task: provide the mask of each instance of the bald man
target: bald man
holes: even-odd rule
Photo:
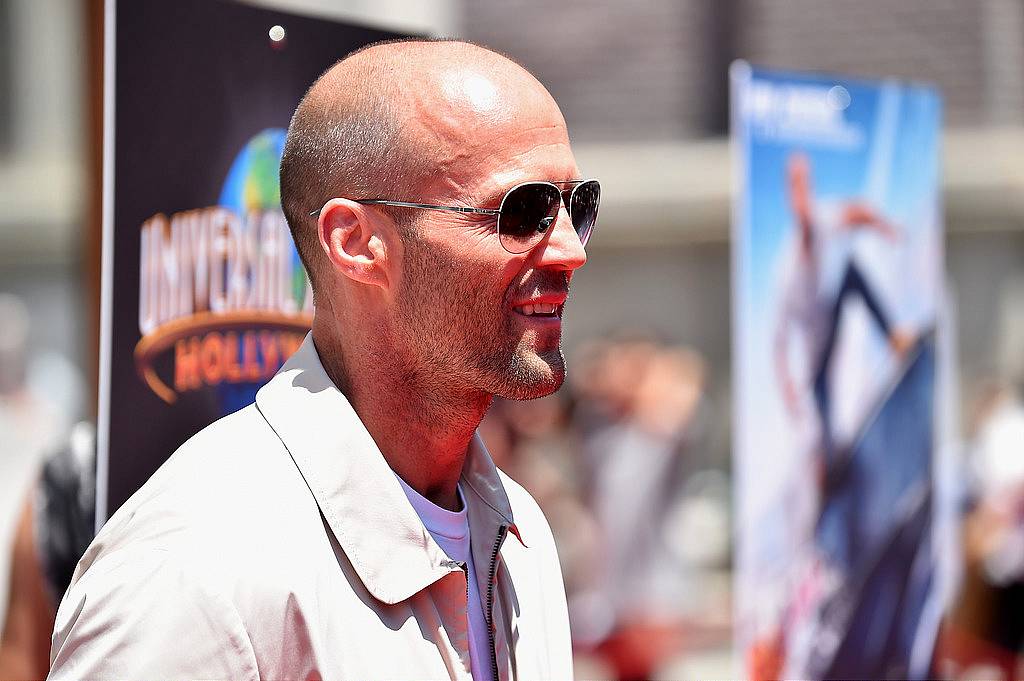
[[[108,522],[81,562],[58,612],[52,654],[52,678],[409,679],[571,679],[572,665],[565,596],[551,531],[532,497],[495,467],[475,431],[495,395],[525,400],[549,394],[560,386],[566,373],[560,348],[561,318],[572,275],[587,259],[583,248],[596,218],[600,187],[580,175],[559,108],[541,84],[520,66],[489,50],[457,41],[380,43],[352,54],[328,70],[310,89],[292,117],[281,165],[281,202],[313,286],[316,314],[306,342],[249,406],[194,435]]]

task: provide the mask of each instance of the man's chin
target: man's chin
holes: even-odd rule
[[[515,356],[505,381],[500,390],[495,392],[497,396],[511,400],[528,400],[541,398],[551,394],[559,389],[564,381],[566,373],[564,359],[560,348],[542,355],[533,353]]]

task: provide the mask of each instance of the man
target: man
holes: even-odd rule
[[[109,521],[88,551],[59,610],[53,644],[53,677],[452,679],[571,678],[572,668],[565,598],[551,531],[535,503],[523,489],[495,469],[475,430],[495,395],[523,400],[556,391],[566,373],[560,347],[561,315],[573,272],[586,261],[583,246],[596,217],[599,186],[581,181],[562,116],[547,91],[524,69],[487,49],[460,42],[423,40],[373,45],[338,62],[311,87],[292,118],[281,166],[282,204],[313,285],[316,305],[312,332],[298,352],[258,394],[254,404],[209,426],[185,444]]]
[[[777,374],[786,406],[791,416],[801,416],[800,391],[790,371],[788,341],[792,330],[801,332],[812,370],[811,379],[820,428],[821,447],[826,465],[833,465],[837,456],[831,417],[831,404],[828,378],[842,313],[848,296],[856,294],[861,297],[878,328],[897,357],[903,357],[914,343],[913,334],[894,328],[854,259],[844,258],[841,280],[836,290],[829,290],[822,272],[831,240],[841,239],[843,231],[872,230],[891,241],[899,239],[895,227],[864,202],[814,200],[809,159],[804,154],[795,154],[788,159],[787,176],[789,199],[797,230],[793,251],[784,274],[781,310],[776,328],[774,355]]]

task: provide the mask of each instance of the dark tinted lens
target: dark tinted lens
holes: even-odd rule
[[[505,197],[501,205],[498,227],[499,238],[503,246],[512,253],[524,253],[537,244],[557,217],[561,202],[560,192],[554,185],[540,183],[530,183],[512,189]]]
[[[572,192],[569,206],[569,210],[573,225],[584,246],[588,242],[597,218],[600,196],[600,183],[596,180],[589,180],[578,185]]]

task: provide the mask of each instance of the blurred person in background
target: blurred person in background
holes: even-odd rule
[[[575,353],[568,390],[534,402],[500,402],[484,422],[489,443],[502,443],[496,458],[513,475],[517,474],[548,516],[558,543],[569,603],[578,671],[583,677],[654,678],[663,674],[687,647],[698,648],[716,636],[726,641],[727,627],[709,635],[693,624],[693,614],[709,605],[694,591],[695,572],[709,566],[720,567],[728,556],[727,480],[704,469],[699,450],[704,445],[706,365],[698,355],[684,348],[670,347],[646,335],[632,333],[584,342]],[[727,601],[717,606],[727,613]]]
[[[0,293],[0,440],[3,454],[0,458],[0,551],[6,553],[13,531],[14,520],[18,515],[18,506],[30,484],[44,452],[55,445],[62,432],[62,418],[54,399],[38,387],[30,384],[30,319],[28,310],[22,299],[11,294]],[[0,553],[1,562],[5,567],[8,562],[4,553]]]
[[[81,422],[74,427],[67,442],[44,460],[39,477],[22,505],[11,552],[11,575],[8,586],[8,608],[0,641],[0,679],[40,679],[45,677],[49,668],[50,643],[56,609],[71,580],[76,565],[94,536],[95,522],[95,430],[91,423]]]
[[[669,540],[684,529],[673,523],[680,517],[674,513],[685,493],[690,447],[700,432],[695,426],[704,391],[706,369],[703,361],[691,351],[635,339],[605,354],[604,368],[609,399],[617,418],[585,435],[583,447],[590,485],[587,495],[600,532],[602,550],[592,600],[605,614],[592,613],[593,623],[604,621],[609,630],[590,634],[602,638],[598,650],[607,657],[621,679],[649,678],[683,646],[688,566],[673,551]]]
[[[0,584],[5,585],[0,595],[0,612],[4,626],[0,652],[0,678],[38,678],[45,676],[54,607],[65,589],[47,592],[47,580],[40,562],[38,532],[46,530],[48,523],[37,514],[36,496],[41,486],[35,483],[46,453],[54,450],[67,435],[68,421],[76,407],[80,378],[65,358],[50,352],[30,349],[30,313],[24,302],[16,295],[0,293],[0,471]]]
[[[1018,679],[1024,677],[1024,514],[1024,403],[1019,390],[1003,381],[992,381],[983,387],[974,415],[968,453],[968,490],[962,529],[964,552],[964,578],[939,643],[937,671],[950,678]]]

